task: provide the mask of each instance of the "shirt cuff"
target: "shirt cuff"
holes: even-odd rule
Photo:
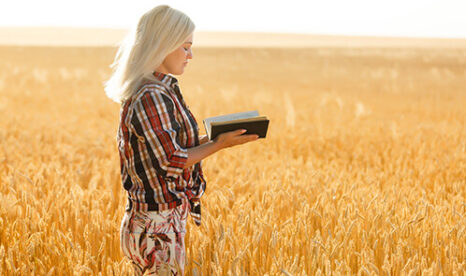
[[[180,176],[183,172],[188,156],[187,149],[182,148],[175,151],[170,158],[168,166],[167,171],[166,177],[171,178],[176,178]]]

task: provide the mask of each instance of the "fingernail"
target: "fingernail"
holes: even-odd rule
[[[246,129],[242,129],[241,132],[241,133],[245,133],[247,130]]]

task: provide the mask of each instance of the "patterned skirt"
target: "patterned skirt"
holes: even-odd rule
[[[133,264],[134,270],[137,275],[142,275],[146,272],[150,275],[183,275],[185,262],[185,249],[184,240],[186,229],[186,222],[189,209],[187,202],[173,209],[158,212],[154,211],[144,212],[135,211],[131,210],[126,212],[122,221],[120,235],[121,248],[125,256],[129,258]]]

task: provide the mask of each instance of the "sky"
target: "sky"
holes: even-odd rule
[[[37,26],[119,28],[128,29],[135,25],[140,15],[151,8],[160,4],[167,4],[184,12],[195,22],[197,31],[227,31],[250,32],[295,33],[314,34],[378,36],[416,37],[466,38],[466,0],[344,0],[306,0],[266,1],[242,0],[228,1],[198,0],[160,1],[138,0],[81,0],[77,1],[55,0],[28,1],[24,0],[5,0],[0,6],[0,27],[17,26]]]

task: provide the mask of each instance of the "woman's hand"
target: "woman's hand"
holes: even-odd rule
[[[254,135],[242,135],[247,131],[243,129],[239,129],[234,131],[223,133],[219,135],[214,139],[214,143],[221,149],[231,147],[253,141],[257,140],[259,138],[258,135],[252,134]]]

